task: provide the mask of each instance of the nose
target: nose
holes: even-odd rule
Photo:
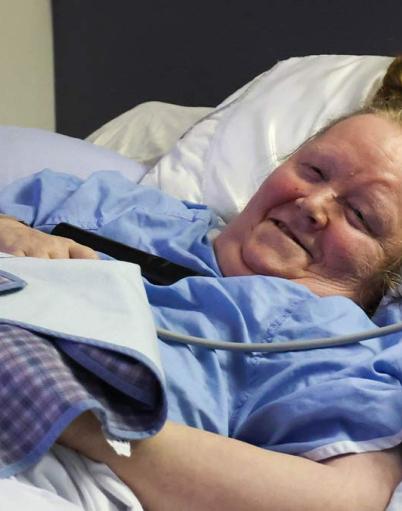
[[[302,218],[307,221],[310,227],[318,230],[324,228],[328,223],[330,216],[332,204],[336,202],[334,193],[330,191],[318,191],[296,199],[295,203],[302,214]]]

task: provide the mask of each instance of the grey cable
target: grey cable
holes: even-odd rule
[[[162,328],[157,329],[157,332],[160,337],[171,341],[198,346],[210,349],[219,349],[244,352],[280,352],[306,350],[351,344],[377,337],[381,337],[402,331],[402,321],[392,325],[370,329],[353,334],[337,336],[328,338],[321,338],[305,340],[297,340],[285,342],[263,343],[245,343],[230,341],[224,341],[208,339],[176,333]]]

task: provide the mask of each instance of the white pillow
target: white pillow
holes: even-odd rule
[[[173,196],[210,205],[226,222],[242,209],[266,176],[279,164],[280,160],[295,149],[306,139],[332,119],[359,108],[378,88],[385,72],[392,59],[388,57],[367,56],[318,55],[306,57],[292,58],[279,63],[233,94],[205,118],[195,125],[154,168],[145,175],[142,183],[157,186]]]
[[[187,107],[154,101],[141,104],[113,119],[101,127],[89,136],[87,140],[97,145],[101,145],[144,164],[149,168],[155,165],[160,158],[170,151],[181,135],[197,121],[211,112],[214,108],[200,107]]]
[[[85,178],[97,170],[117,170],[137,183],[147,170],[144,166],[109,150],[95,146],[82,140],[38,129],[14,127],[10,126],[0,126],[0,160],[1,164],[0,179],[0,187],[4,187],[16,179],[27,176],[44,168],[48,168],[73,174]]]

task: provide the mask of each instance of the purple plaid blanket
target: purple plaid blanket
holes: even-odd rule
[[[92,410],[100,419],[106,438],[124,441],[146,437],[157,432],[162,426],[166,418],[166,401],[164,388],[152,370],[144,364],[126,355],[110,350],[69,340],[34,333],[16,326],[0,323],[0,478],[8,477],[18,473],[39,460],[69,423],[83,411]]]

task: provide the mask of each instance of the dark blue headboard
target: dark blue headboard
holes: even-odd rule
[[[194,106],[213,106],[254,76],[270,67],[279,60],[292,56],[328,53],[393,55],[402,52],[402,2],[397,0],[127,0],[52,0],[55,52],[56,104],[57,131],[69,135],[84,137],[108,120],[141,102],[155,100]]]

